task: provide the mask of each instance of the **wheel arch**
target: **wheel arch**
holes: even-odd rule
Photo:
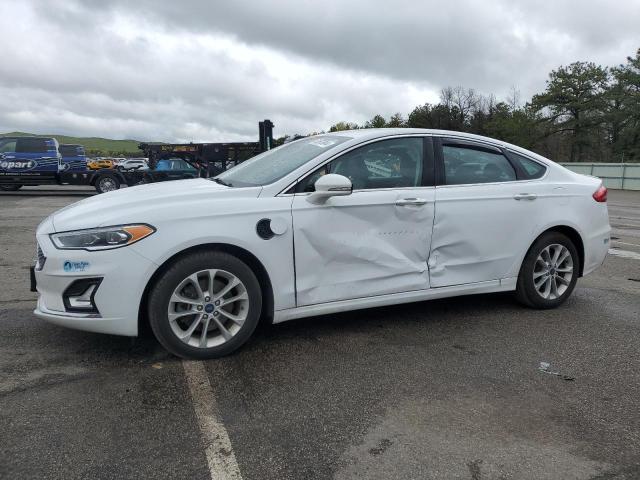
[[[579,263],[579,277],[583,276],[584,263],[585,259],[585,251],[584,242],[580,233],[573,227],[566,225],[556,225],[547,228],[538,235],[531,243],[527,252],[528,252],[538,239],[543,235],[550,232],[556,232],[561,233],[568,237],[573,243],[578,251]]]
[[[107,169],[100,169],[95,172],[90,181],[88,185],[94,186],[100,177],[106,176],[111,176],[116,178],[121,184],[126,183],[123,175],[119,172],[115,170]]]
[[[263,304],[260,322],[272,323],[274,314],[274,297],[272,285],[268,272],[262,263],[256,256],[246,249],[233,244],[223,243],[206,243],[189,247],[176,253],[164,261],[155,271],[148,280],[141,297],[138,309],[138,330],[139,334],[144,327],[145,330],[149,326],[146,307],[150,291],[162,274],[178,259],[195,252],[207,250],[221,251],[232,255],[238,258],[247,264],[256,275],[262,291]]]

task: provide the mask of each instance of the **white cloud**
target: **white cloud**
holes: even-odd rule
[[[446,85],[462,85],[502,96],[515,84],[526,98],[543,87],[549,70],[575,60],[592,60],[607,64],[621,63],[638,48],[637,26],[640,22],[640,1],[618,4],[562,2],[546,9],[537,2],[518,4],[502,0],[491,3],[467,1],[447,4],[409,1],[387,2],[238,2],[182,1],[93,2],[32,0],[4,2],[0,7],[0,131],[20,130],[148,140],[205,141],[256,140],[258,120],[269,117],[276,125],[276,135],[321,130],[340,120],[362,122],[376,114],[407,113],[416,105],[437,100],[437,92]],[[608,12],[601,23],[593,19],[603,7]]]

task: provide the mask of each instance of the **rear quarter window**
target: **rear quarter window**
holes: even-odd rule
[[[519,165],[521,172],[524,176],[524,179],[536,179],[541,178],[545,173],[547,167],[529,158],[519,154],[512,151],[508,151],[508,154],[512,162],[513,162]]]

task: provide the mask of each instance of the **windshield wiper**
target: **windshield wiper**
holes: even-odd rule
[[[225,181],[218,178],[213,178],[213,182],[214,181],[219,184],[229,187],[233,187],[233,185],[229,182],[225,182]]]

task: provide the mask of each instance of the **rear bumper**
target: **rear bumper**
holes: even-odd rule
[[[611,229],[608,223],[606,226],[596,231],[591,235],[584,239],[584,246],[585,254],[583,270],[583,276],[592,272],[602,265],[607,255],[610,245],[610,235]]]

